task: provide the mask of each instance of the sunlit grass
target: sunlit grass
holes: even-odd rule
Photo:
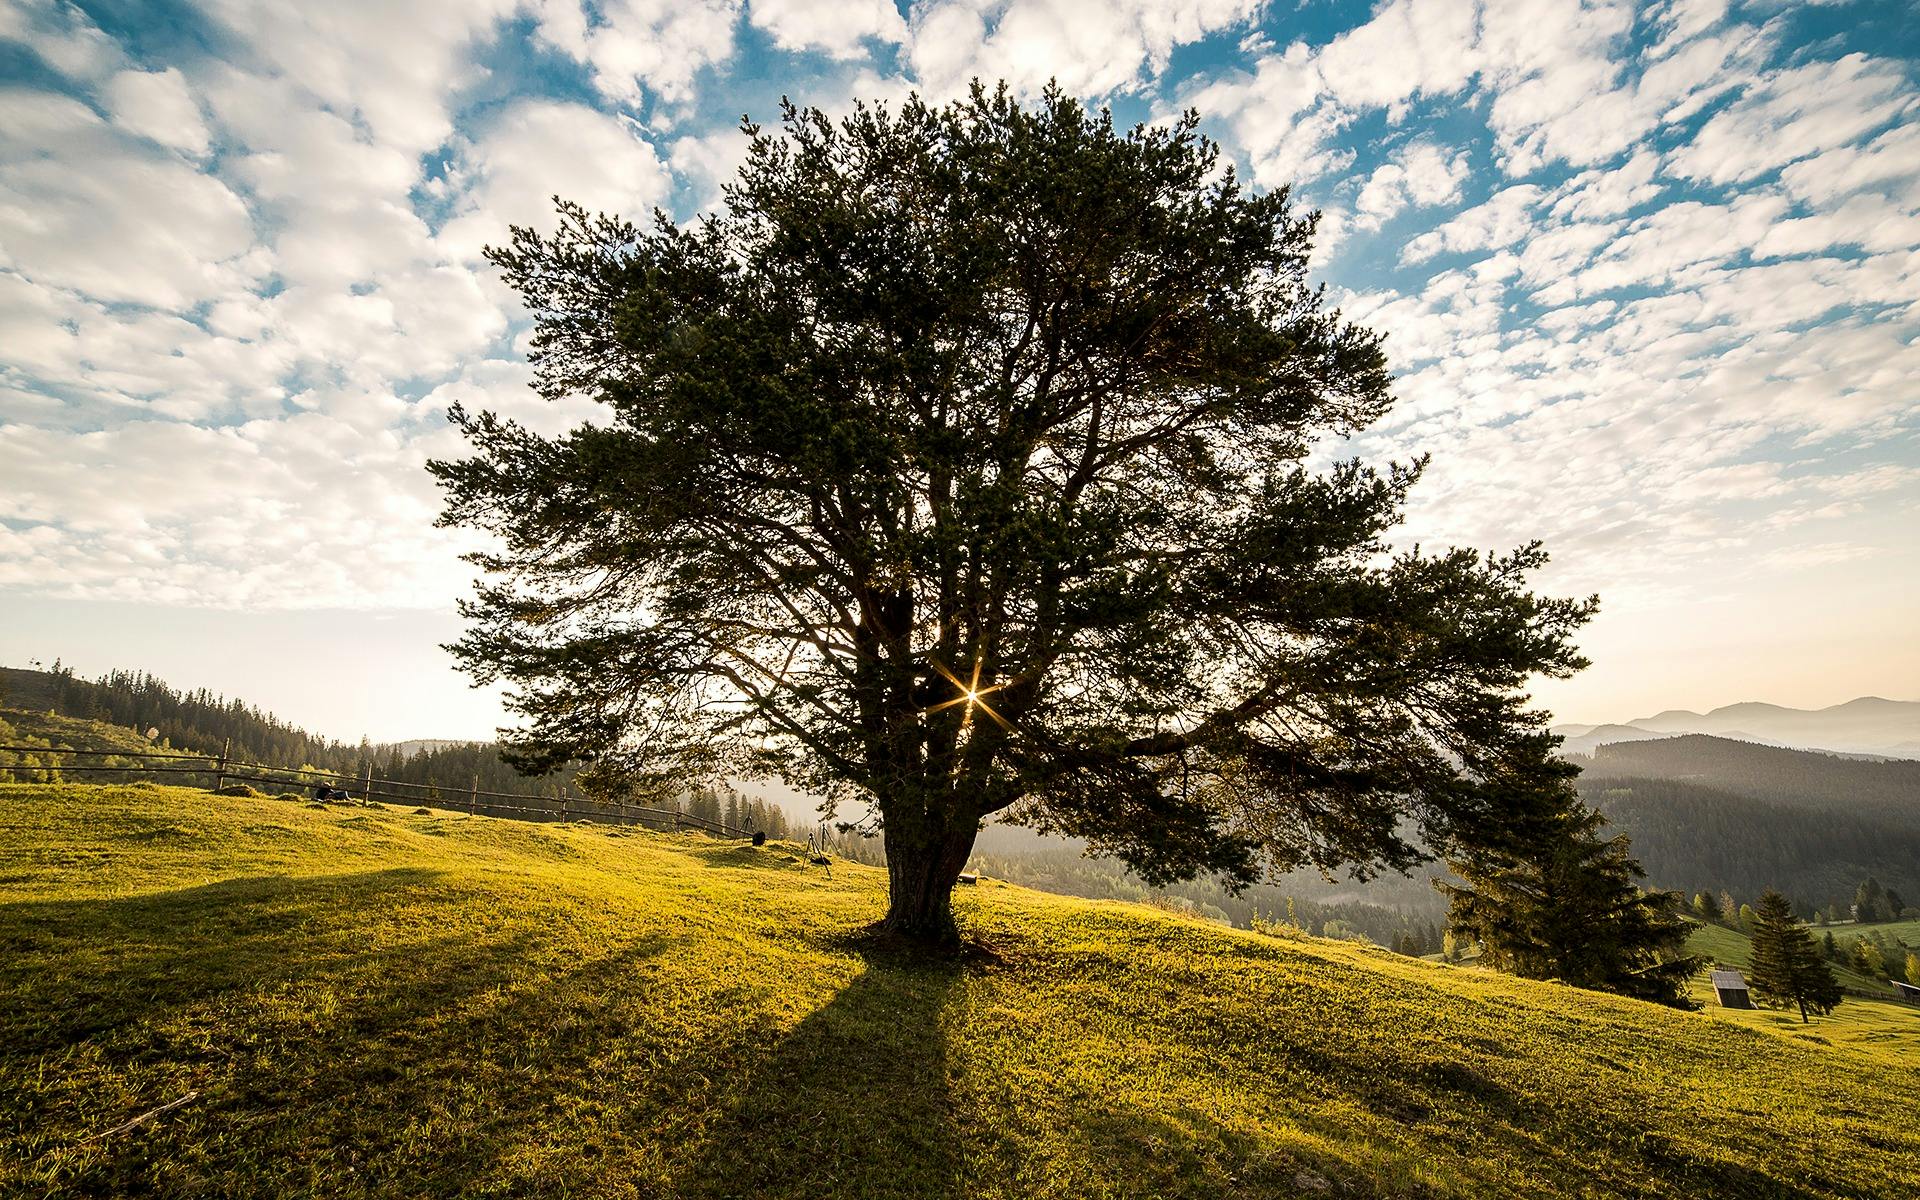
[[[962,925],[985,949],[962,961],[928,961],[855,936],[884,910],[881,872],[837,863],[830,879],[795,852],[594,826],[535,826],[439,813],[329,808],[147,787],[0,787],[0,1194],[524,1196],[1144,1196],[1387,1195],[1873,1196],[1897,1193],[1920,1158],[1920,1125],[1899,1060],[1867,1043],[1824,1045],[1734,1023],[1327,942],[1242,934],[1132,905],[1088,903],[990,883],[961,891]],[[89,1141],[98,1132],[196,1089],[201,1098],[129,1134]]]

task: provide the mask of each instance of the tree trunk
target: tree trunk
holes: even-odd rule
[[[913,827],[904,822],[898,827],[889,822],[885,830],[885,845],[889,877],[889,909],[882,926],[890,932],[927,945],[955,946],[960,938],[952,913],[951,892],[969,857],[977,832],[968,821],[965,828],[939,827]]]

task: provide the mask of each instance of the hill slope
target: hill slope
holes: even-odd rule
[[[1672,779],[1714,788],[1778,806],[1873,820],[1898,828],[1920,831],[1920,761],[1869,761],[1701,735],[1688,735],[1599,746],[1590,762],[1583,764],[1583,780],[1627,777]]]
[[[883,909],[880,872],[836,865],[831,880],[780,846],[750,847],[591,826],[539,826],[397,810],[341,810],[140,786],[0,787],[0,1192],[56,1195],[633,1196],[1887,1196],[1905,1187],[1920,1156],[1920,1121],[1904,1092],[1911,1075],[1893,1060],[1596,995],[1408,959],[1354,945],[1241,934],[1130,905],[1086,903],[989,883],[963,895],[962,923],[994,951],[963,964],[903,958],[849,934]],[[197,1098],[125,1135],[95,1135],[190,1092]]]

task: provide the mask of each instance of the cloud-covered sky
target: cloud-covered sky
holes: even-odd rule
[[[459,451],[443,413],[457,399],[556,430],[576,419],[526,392],[525,318],[479,257],[510,223],[543,224],[552,193],[621,214],[700,212],[740,159],[739,118],[772,119],[781,95],[839,110],[858,97],[951,96],[976,75],[1035,92],[1050,78],[1133,122],[1194,108],[1256,187],[1288,185],[1324,214],[1317,270],[1345,311],[1388,333],[1401,404],[1344,454],[1434,454],[1409,536],[1497,549],[1540,536],[1556,556],[1549,587],[1604,598],[1587,676],[1540,692],[1567,719],[1602,720],[1753,698],[1810,706],[1866,694],[1920,695],[1920,36],[1906,4],[1696,0],[1395,0],[1381,5],[1236,0],[423,0],[89,4],[0,0],[0,660],[162,667],[180,682],[235,691],[338,736],[485,735],[497,714],[492,696],[469,695],[435,648],[470,577],[421,463]]]

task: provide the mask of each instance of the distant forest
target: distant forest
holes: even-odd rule
[[[1902,759],[1876,760],[1777,747],[1705,735],[1687,736],[1601,745],[1590,758],[1574,756],[1588,781],[1628,777],[1686,779],[1778,806],[1866,819],[1920,833],[1920,761]]]
[[[501,760],[494,743],[435,743],[409,754],[404,745],[338,742],[319,737],[238,699],[228,699],[204,689],[184,692],[145,672],[115,671],[89,681],[57,661],[51,671],[0,668],[0,708],[47,712],[141,731],[158,730],[153,747],[215,756],[225,748],[230,759],[277,767],[310,768],[359,779],[369,773],[396,782],[435,786],[452,794],[472,788],[523,796],[551,796],[573,781],[572,770],[536,778],[525,777]]]
[[[1861,882],[1870,876],[1909,896],[1920,894],[1920,761],[1877,761],[1774,747],[1698,734],[1674,738],[1603,745],[1593,757],[1572,756],[1584,769],[1578,783],[1585,799],[1632,839],[1634,852],[1657,884],[1687,891],[1727,891],[1745,902],[1771,886],[1790,896],[1803,916],[1835,906],[1844,913]]]

